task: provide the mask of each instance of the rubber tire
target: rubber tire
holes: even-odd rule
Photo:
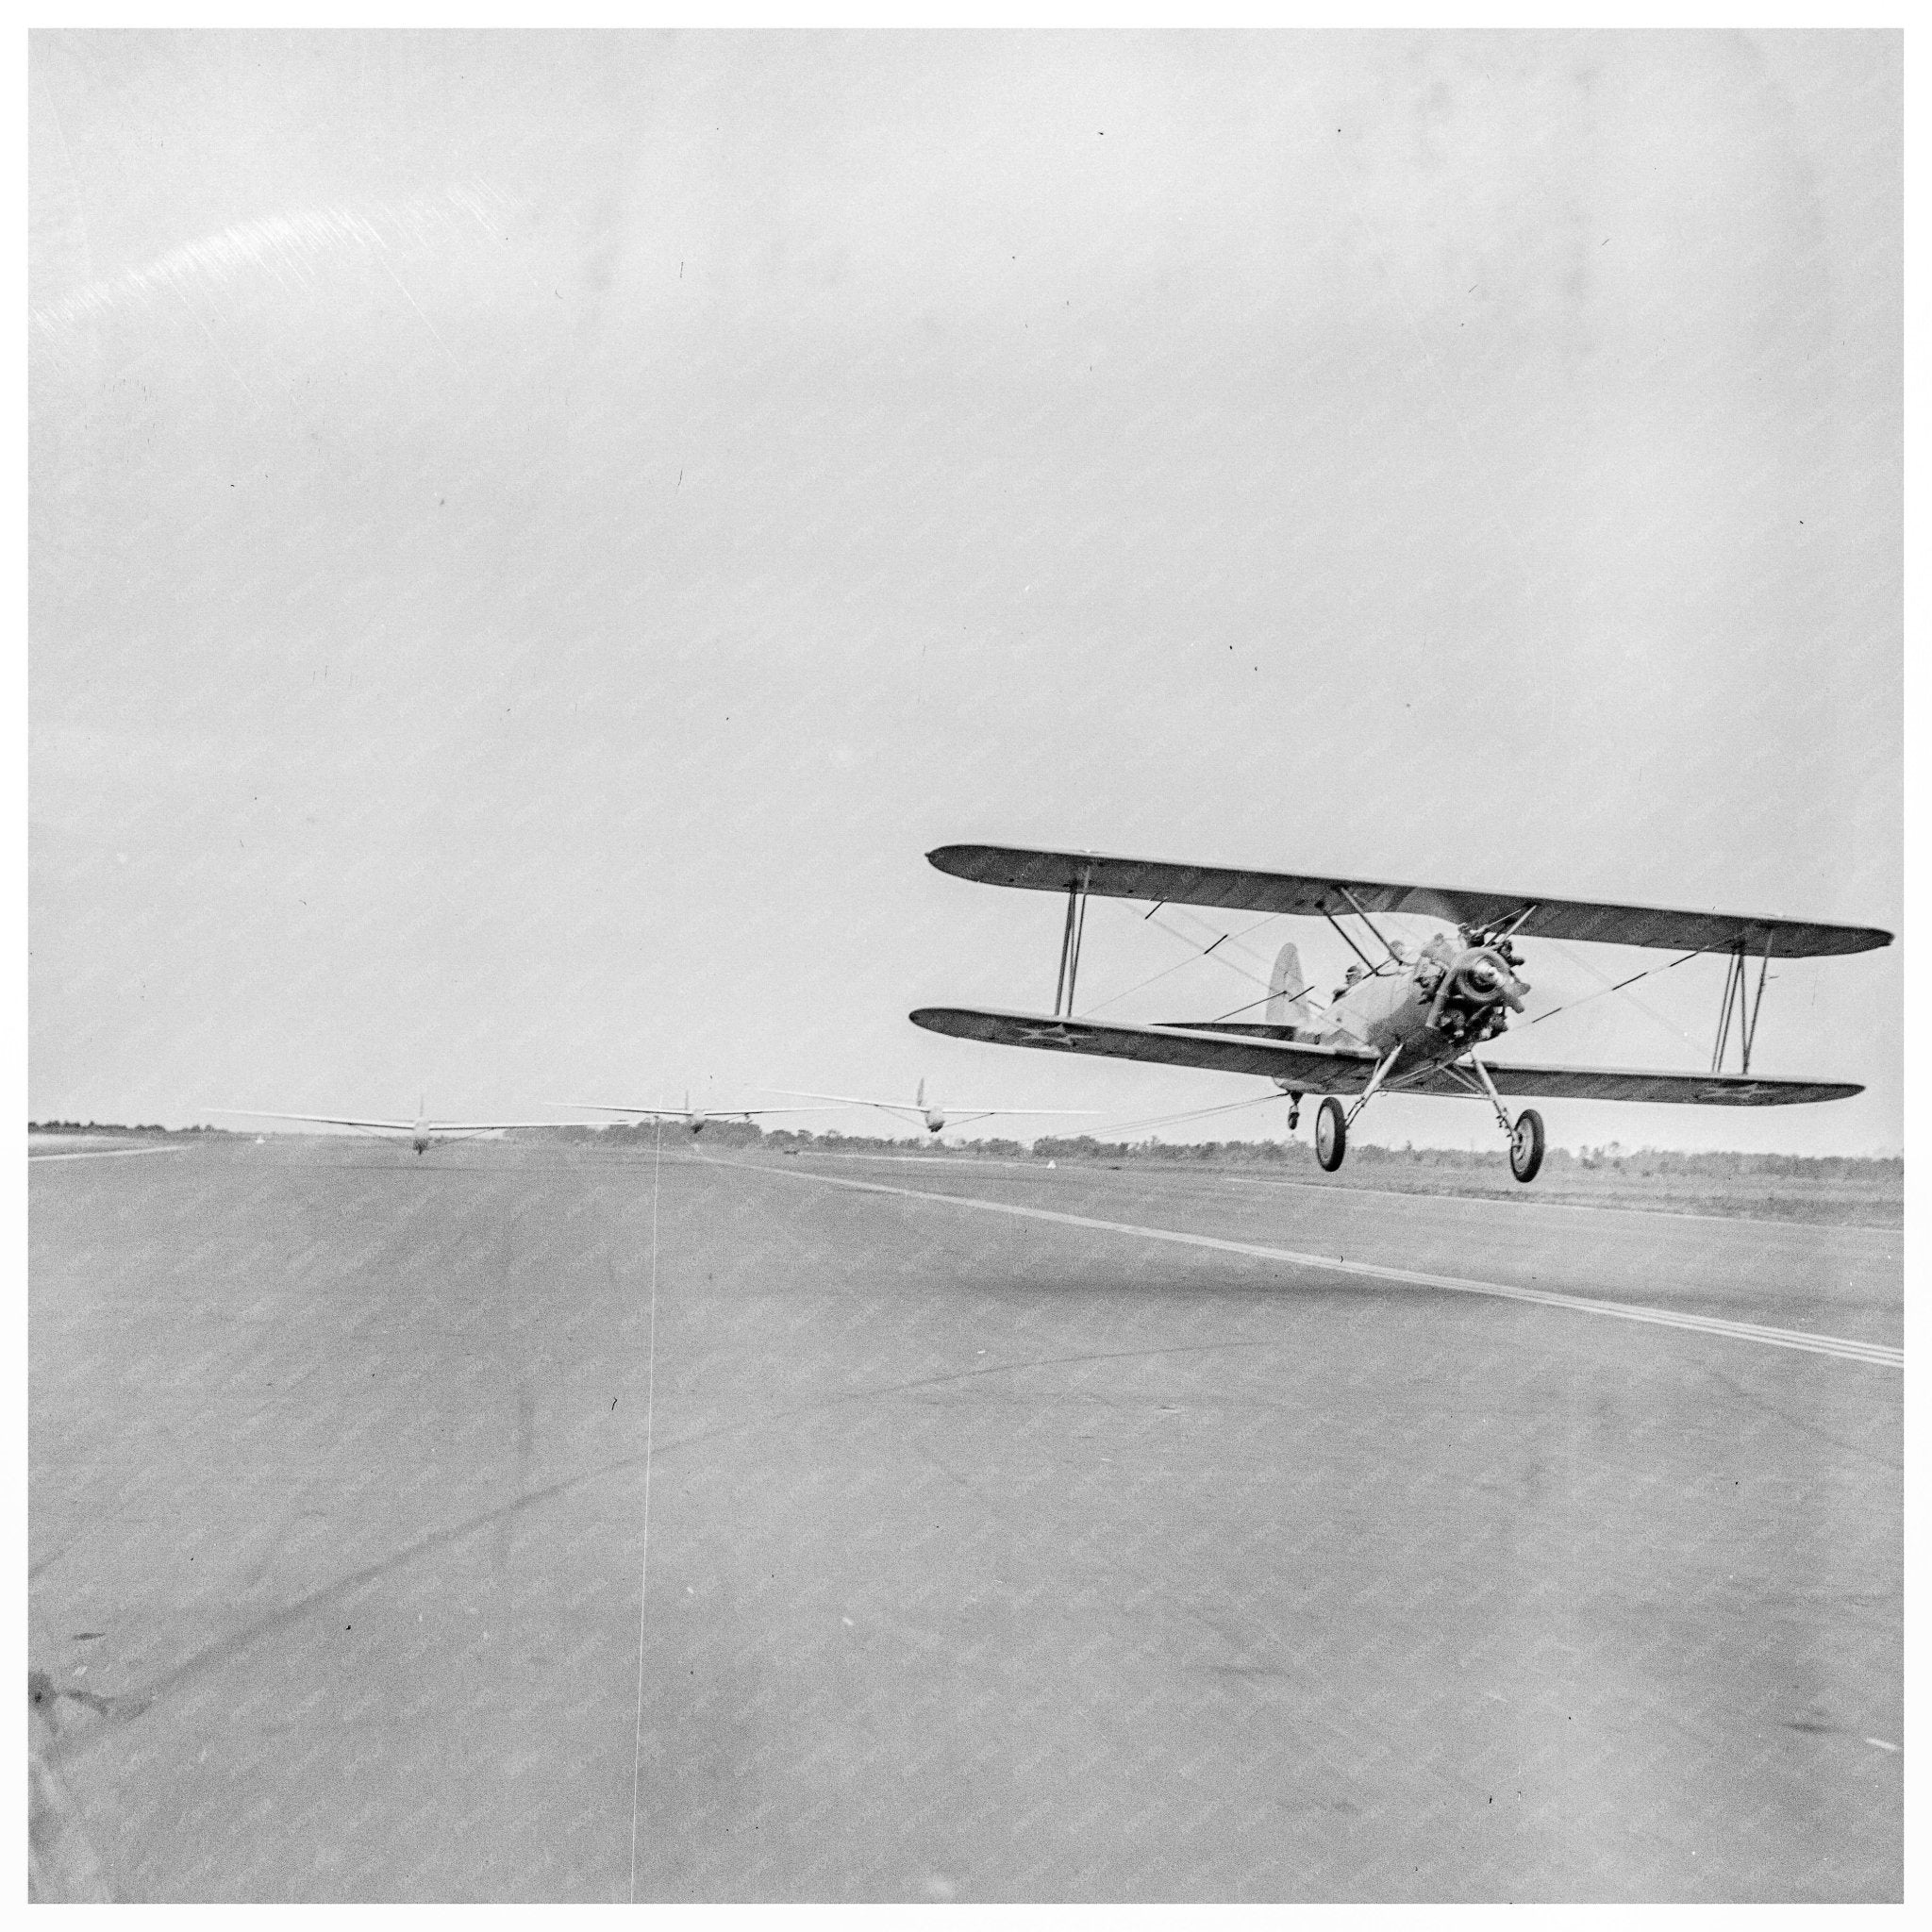
[[[1541,1165],[1545,1149],[1545,1134],[1541,1115],[1534,1109],[1525,1109],[1519,1116],[1510,1136],[1509,1163],[1512,1174],[1519,1183],[1526,1184],[1534,1180]]]
[[[1324,1098],[1317,1115],[1314,1138],[1317,1161],[1324,1172],[1334,1173],[1341,1166],[1346,1154],[1347,1125],[1345,1113],[1341,1102],[1332,1095]]]

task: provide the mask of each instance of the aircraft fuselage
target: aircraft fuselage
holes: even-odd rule
[[[1529,987],[1515,971],[1520,963],[1508,943],[1457,943],[1439,936],[1416,956],[1358,977],[1341,990],[1305,1035],[1323,1044],[1364,1048],[1384,1058],[1399,1046],[1404,1066],[1450,1061],[1506,1030],[1508,1008],[1521,1011]]]

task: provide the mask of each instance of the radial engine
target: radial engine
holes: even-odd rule
[[[1517,971],[1522,962],[1510,939],[1464,928],[1459,949],[1439,934],[1422,950],[1415,972],[1416,998],[1427,1008],[1424,1028],[1458,1047],[1473,1046],[1501,1034],[1507,1026],[1507,1009],[1522,1012],[1529,987]]]

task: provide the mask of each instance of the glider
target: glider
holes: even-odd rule
[[[521,1128],[556,1127],[560,1124],[553,1120],[486,1123],[431,1122],[425,1117],[421,1106],[414,1121],[308,1115],[256,1109],[215,1108],[210,1111],[236,1117],[257,1118],[341,1126],[368,1132],[406,1136],[419,1157],[434,1142]]]
[[[692,1108],[687,1094],[685,1106],[661,1108],[605,1105],[589,1103],[554,1103],[560,1108],[568,1107],[577,1110],[613,1113],[642,1120],[682,1122],[695,1137],[712,1121],[741,1120],[748,1122],[762,1115],[782,1112],[810,1112],[818,1109],[806,1108]]]
[[[796,1096],[841,1105],[877,1108],[924,1127],[936,1138],[949,1123],[958,1127],[989,1117],[1027,1116],[1068,1117],[1091,1114],[1090,1109],[1015,1108],[946,1108],[925,1101],[924,1080],[920,1080],[912,1103],[841,1095],[816,1094]]]

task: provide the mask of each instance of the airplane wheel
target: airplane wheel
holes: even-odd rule
[[[1545,1145],[1544,1126],[1540,1115],[1535,1109],[1525,1109],[1519,1115],[1510,1138],[1509,1164],[1512,1174],[1519,1182],[1526,1184],[1534,1179],[1542,1162]]]
[[[1324,1171],[1334,1173],[1342,1163],[1346,1149],[1346,1118],[1341,1102],[1332,1095],[1323,1099],[1316,1120],[1315,1141],[1318,1163]]]

